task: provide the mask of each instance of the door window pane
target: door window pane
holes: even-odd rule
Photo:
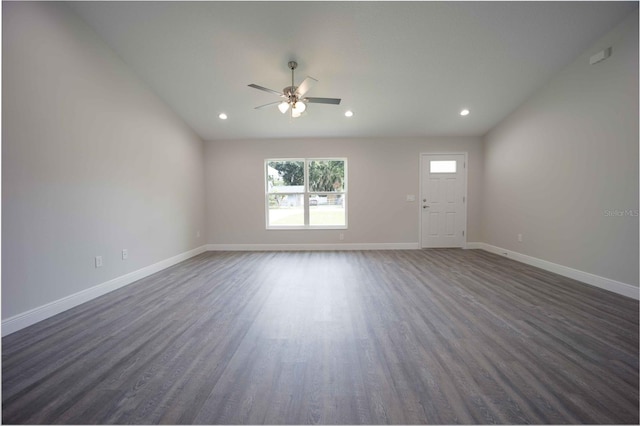
[[[430,173],[456,173],[456,168],[457,162],[454,160],[430,160]]]

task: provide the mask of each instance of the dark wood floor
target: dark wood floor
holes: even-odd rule
[[[440,249],[411,251],[206,253],[2,339],[2,418],[4,423],[271,424],[292,424],[565,423],[639,423],[638,302],[479,250]]]

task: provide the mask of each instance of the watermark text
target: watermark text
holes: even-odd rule
[[[622,210],[618,209],[613,209],[609,210],[604,210],[603,213],[605,217],[638,217],[639,215],[639,210],[627,209]]]

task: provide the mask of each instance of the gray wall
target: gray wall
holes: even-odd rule
[[[480,201],[482,170],[482,148],[480,138],[447,138],[401,139],[319,139],[212,141],[205,143],[205,158],[209,244],[340,244],[338,233],[344,233],[344,243],[417,243],[419,239],[419,202],[406,202],[406,195],[413,194],[419,197],[419,156],[421,152],[468,152],[468,241],[477,241],[480,236]],[[298,157],[348,157],[348,230],[265,230],[264,173],[264,160],[270,158],[293,158]]]
[[[205,242],[203,143],[185,124],[142,84],[102,41],[63,5],[54,3],[21,3],[5,2],[3,6],[2,190],[2,318],[7,318],[200,246]],[[96,255],[103,255],[104,267],[96,269],[93,262]],[[129,249],[129,259],[123,262],[120,255],[123,248]],[[195,238],[199,229],[203,237]]]
[[[483,242],[632,285],[638,286],[638,216],[609,216],[609,211],[638,211],[638,9],[632,15],[577,59],[485,137],[485,175],[483,189]],[[609,59],[594,65],[588,65],[591,54],[611,45],[613,52]],[[523,233],[523,242],[517,242],[517,233]]]

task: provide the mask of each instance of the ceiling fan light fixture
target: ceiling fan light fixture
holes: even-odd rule
[[[306,105],[305,103],[301,101],[297,101],[293,106],[293,110],[294,108],[300,114],[306,110]]]
[[[292,118],[296,118],[300,117],[302,113],[306,110],[306,105],[304,102],[300,101],[296,101],[295,103],[291,101],[291,114]]]
[[[289,103],[285,101],[282,101],[278,106],[278,108],[282,114],[285,114],[289,108]]]

